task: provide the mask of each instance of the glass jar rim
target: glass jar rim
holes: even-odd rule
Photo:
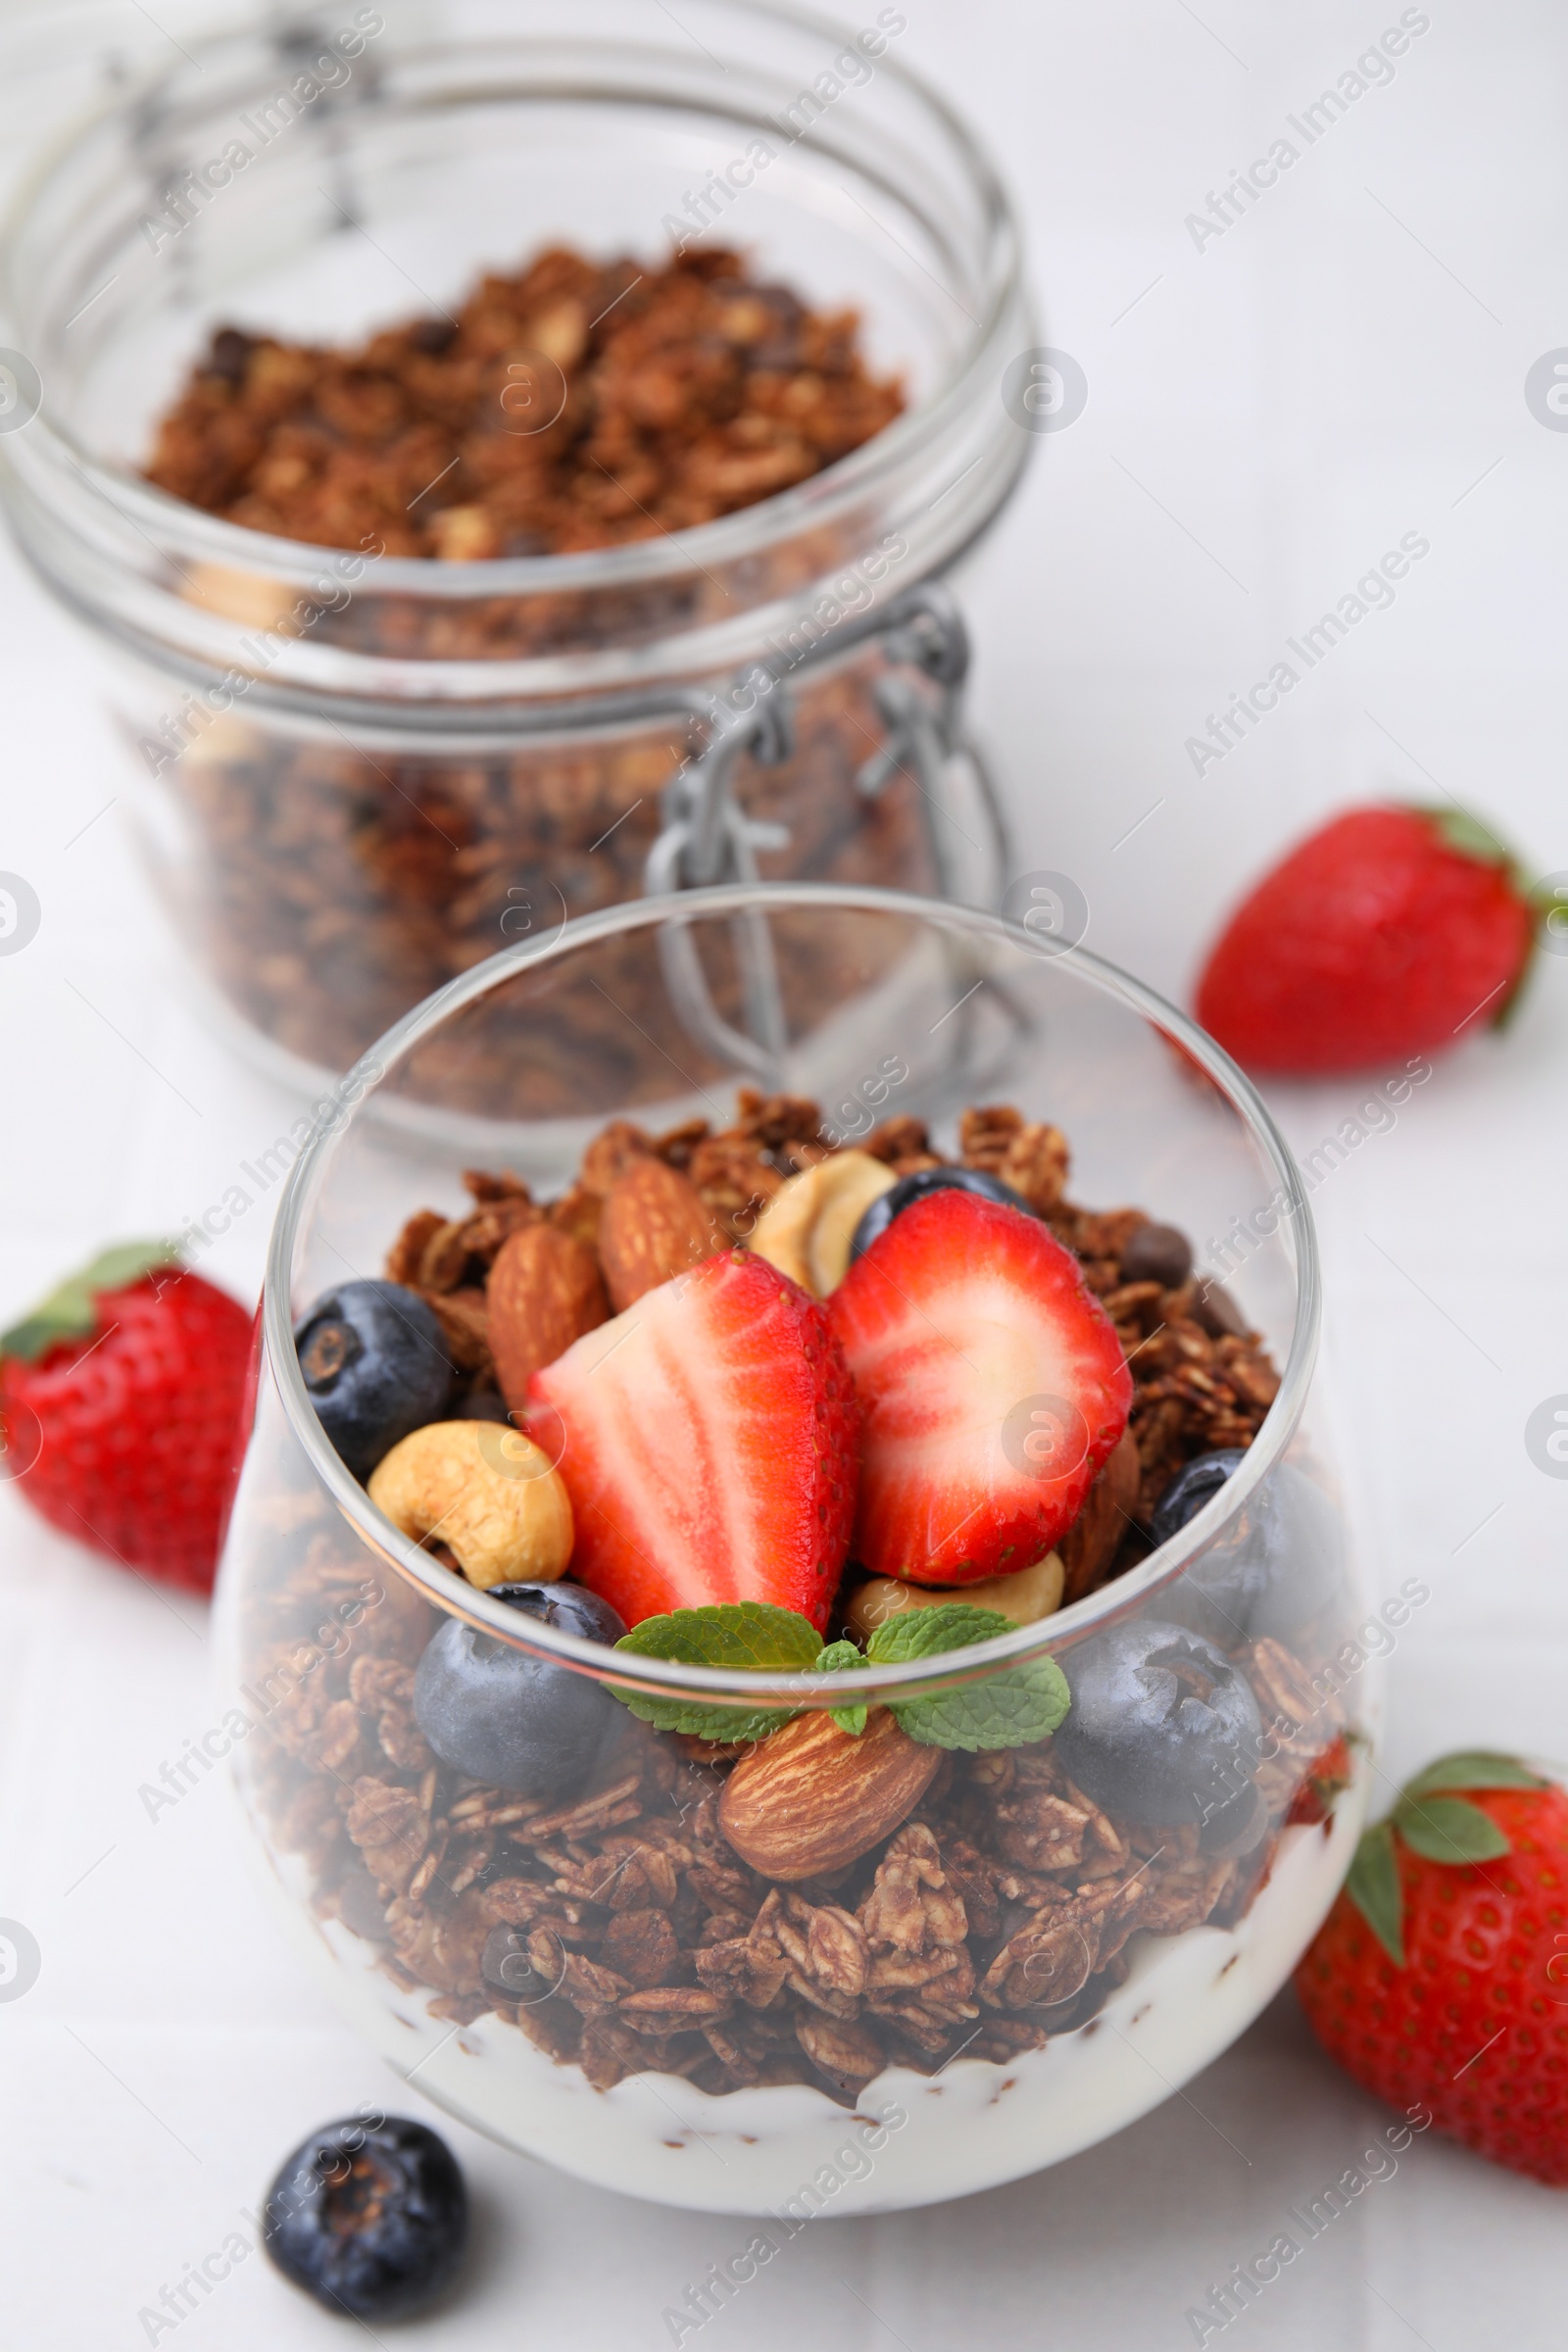
[[[432,994],[384,1034],[341,1083],[363,1074],[368,1082],[348,1112],[320,1122],[287,1176],[269,1249],[262,1312],[267,1357],[291,1428],[315,1474],[362,1541],[433,1604],[515,1647],[556,1658],[616,1688],[654,1696],[692,1692],[716,1701],[800,1708],[957,1686],[1053,1651],[1095,1628],[1117,1622],[1176,1580],[1227,1522],[1237,1517],[1281,1459],[1301,1416],[1316,1354],[1321,1307],[1319,1259],[1307,1194],[1285,1139],[1250,1080],[1213,1040],[1150,987],[1079,945],[1061,955],[1104,996],[1133,1011],[1180,1048],[1213,1083],[1271,1168],[1287,1203],[1279,1221],[1294,1233],[1298,1281],[1295,1325],[1278,1394],[1238,1469],[1181,1531],[1132,1570],[1052,1616],[964,1649],[896,1666],[869,1666],[821,1678],[796,1672],[729,1671],[640,1657],[615,1670],[605,1665],[618,1653],[527,1617],[452,1573],[386,1521],[330,1445],[307,1394],[293,1343],[292,1269],[295,1247],[336,1141],[359,1116],[382,1075],[448,1017],[493,988],[591,944],[670,920],[806,908],[884,913],[1039,954],[1029,934],[1004,916],[901,892],[817,883],[734,884],[629,902],[570,920],[551,941],[507,948]]]
[[[921,73],[883,53],[877,71],[901,85],[943,124],[984,208],[991,267],[979,316],[939,382],[872,438],[807,480],[730,514],[652,539],[569,553],[448,563],[424,557],[377,557],[377,591],[452,602],[641,586],[754,555],[770,541],[836,520],[939,435],[963,402],[1020,293],[1022,247],[1005,187],[967,123]],[[305,587],[332,556],[358,553],[266,533],[212,514],[109,463],[63,421],[51,416],[46,403],[27,425],[36,447],[74,469],[91,492],[167,553]],[[185,66],[159,71],[81,117],[34,162],[0,219],[0,299],[14,325],[21,326],[4,258],[14,250],[44,188],[104,127],[186,74]],[[847,28],[828,18],[773,0],[724,0],[736,12],[841,40]],[[254,25],[211,36],[185,55],[201,70],[201,57],[267,27]],[[408,57],[441,54],[466,45],[452,39],[407,44]],[[1019,466],[1027,453],[1028,436],[1020,435]]]

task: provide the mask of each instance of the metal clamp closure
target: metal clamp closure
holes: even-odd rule
[[[662,827],[645,863],[644,888],[649,896],[759,879],[758,852],[788,849],[790,828],[749,816],[734,794],[734,771],[743,752],[766,767],[788,760],[795,747],[794,715],[787,678],[759,663],[738,676],[724,697],[688,697],[692,718],[709,729],[706,746],[677,769],[663,791]],[[899,772],[910,774],[924,800],[932,855],[945,896],[958,897],[957,863],[947,834],[957,821],[951,808],[950,768],[961,745],[961,694],[970,659],[967,631],[952,595],[932,582],[906,591],[882,614],[852,630],[836,631],[816,649],[817,657],[879,637],[888,663],[914,670],[942,690],[936,701],[912,678],[887,674],[875,683],[875,700],[888,729],[886,741],[857,773],[857,790],[874,799]],[[746,1031],[727,1021],[712,1001],[687,921],[675,917],[661,931],[661,956],[672,1003],[693,1039],[732,1066],[749,1070],[770,1089],[780,1088],[787,1036],[776,967],[765,918],[756,912],[731,919]],[[1000,821],[982,772],[975,764],[1000,864]]]

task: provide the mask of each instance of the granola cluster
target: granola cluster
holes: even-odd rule
[[[384,330],[355,349],[333,350],[222,328],[161,425],[146,477],[174,497],[255,531],[353,550],[379,539],[389,554],[457,562],[575,552],[666,535],[749,506],[806,480],[880,432],[905,405],[899,383],[870,375],[859,353],[856,313],[815,314],[783,285],[751,282],[739,253],[716,248],[674,255],[661,268],[623,257],[604,264],[553,247],[513,274],[486,274],[456,310]]]

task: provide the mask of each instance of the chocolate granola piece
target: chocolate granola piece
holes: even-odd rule
[[[959,1122],[960,1146],[964,1164],[999,1177],[1043,1216],[1061,1201],[1069,1164],[1068,1146],[1059,1129],[1048,1124],[1026,1122],[1020,1112],[1007,1105],[965,1112]]]
[[[765,1205],[786,1180],[765,1147],[755,1135],[731,1133],[706,1137],[696,1145],[686,1173],[705,1205],[736,1241],[747,1241]]]
[[[670,1984],[681,1958],[667,1910],[649,1907],[616,1911],[608,1924],[601,1949],[604,1962],[638,1989]]]
[[[655,2036],[668,2036],[688,2031],[705,2029],[710,2023],[728,2016],[730,2004],[726,1997],[705,1986],[668,1985],[629,1992],[618,2002],[617,2015],[640,2034]]]
[[[980,1985],[981,1996],[988,2004],[1002,2008],[1054,2008],[1078,1995],[1094,1971],[1099,1935],[1099,1921],[1087,1912],[1079,1916],[1049,1915],[1032,1920],[1013,1934],[995,1958]]]
[[[928,1165],[942,1164],[940,1156],[933,1152],[926,1123],[909,1115],[897,1115],[878,1124],[853,1147],[904,1173]]]
[[[911,1821],[894,1834],[877,1865],[872,1887],[860,1908],[859,1919],[872,1947],[916,1955],[957,1948],[968,1931],[963,1900],[943,1870],[941,1848],[929,1825]]]
[[[842,2096],[856,2094],[885,2068],[888,2061],[884,2047],[867,2026],[816,2016],[803,2016],[796,2021],[796,2032],[802,2048],[835,2092]]]
[[[349,1677],[350,1700],[357,1711],[374,1716],[376,1740],[384,1759],[393,1766],[421,1774],[433,1759],[416,1720],[413,1703],[414,1670],[400,1661],[366,1655],[354,1660]]]
[[[435,1236],[446,1229],[449,1222],[438,1211],[427,1209],[416,1212],[406,1223],[386,1255],[384,1270],[387,1279],[408,1288],[416,1288],[420,1285],[427,1250]]]
[[[352,1840],[361,1849],[366,1866],[385,1892],[401,1894],[407,1890],[425,1855],[430,1824],[429,1808],[418,1791],[367,1775],[356,1780],[345,1810],[345,1826]]]
[[[776,1944],[760,1944],[749,1936],[708,1945],[692,1955],[698,1980],[713,1990],[746,2003],[750,2007],[760,2011],[770,2006],[782,1991],[789,1969],[787,1958]]]

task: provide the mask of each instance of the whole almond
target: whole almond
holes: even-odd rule
[[[582,1159],[579,1182],[586,1191],[602,1197],[608,1194],[615,1182],[637,1161],[654,1156],[653,1142],[645,1131],[628,1121],[616,1120],[611,1122],[589,1145]]]
[[[873,1707],[858,1738],[841,1731],[825,1711],[803,1715],[768,1737],[734,1767],[719,1802],[719,1825],[732,1847],[753,1867],[778,1882],[800,1881],[848,1865],[882,1839],[906,1818],[936,1775],[944,1750],[908,1739],[887,1708]]]
[[[1069,1605],[1101,1584],[1133,1517],[1141,1482],[1141,1464],[1132,1431],[1128,1428],[1094,1481],[1077,1521],[1058,1541],[1057,1548],[1066,1574],[1062,1605]]]
[[[557,1358],[579,1338],[609,1318],[609,1302],[595,1254],[575,1235],[548,1223],[536,1223],[512,1235],[497,1253],[487,1283],[489,1339],[500,1388],[510,1409],[521,1410],[532,1374]]]
[[[615,1312],[622,1312],[647,1293],[730,1245],[689,1180],[658,1158],[636,1158],[611,1187],[601,1215],[598,1242],[605,1282]]]

